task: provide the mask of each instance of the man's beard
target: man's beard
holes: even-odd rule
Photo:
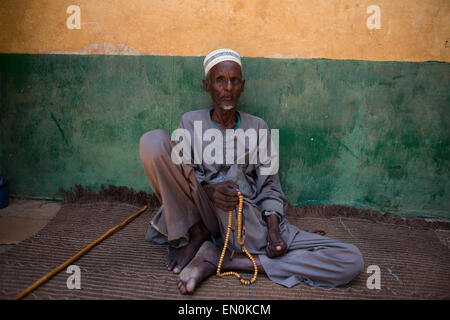
[[[222,106],[223,105],[219,106],[224,110],[230,110],[234,108],[232,105],[228,105]]]

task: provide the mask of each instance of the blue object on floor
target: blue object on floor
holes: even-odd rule
[[[2,178],[0,178],[0,209],[8,206],[8,182],[6,179]]]

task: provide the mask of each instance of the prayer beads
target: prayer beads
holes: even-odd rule
[[[221,273],[221,269],[224,257],[226,252],[230,234],[232,222],[232,210],[229,211],[227,232],[226,234],[224,246],[220,256],[219,263],[217,269],[217,276],[221,277],[233,275],[239,279],[242,284],[247,285],[253,284],[256,280],[258,272],[258,269],[255,260],[245,247],[244,245],[245,239],[245,233],[243,236],[241,231],[246,229],[242,224],[243,198],[241,193],[238,192],[239,201],[238,208],[238,215],[237,222],[238,226],[237,231],[238,231],[237,238],[238,242],[241,247],[242,252],[244,252],[252,262],[254,269],[254,275],[250,280],[242,279],[239,273],[233,271]]]

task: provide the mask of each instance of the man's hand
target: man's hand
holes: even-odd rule
[[[285,254],[287,250],[287,244],[283,239],[280,233],[278,222],[278,217],[274,214],[267,217],[266,219],[268,226],[267,244],[266,249],[266,253],[269,258],[273,258],[281,256]]]
[[[231,181],[225,181],[214,184],[207,184],[203,186],[203,187],[207,194],[209,198],[214,204],[217,207],[225,211],[229,211],[235,209],[237,206],[239,201],[238,194],[238,185]]]

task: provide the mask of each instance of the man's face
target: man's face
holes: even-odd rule
[[[203,81],[205,90],[210,93],[214,106],[227,110],[236,108],[238,99],[239,99],[241,93],[244,89],[245,80],[242,79],[241,67],[237,63],[230,61],[223,61],[214,66],[209,72],[207,79]]]

